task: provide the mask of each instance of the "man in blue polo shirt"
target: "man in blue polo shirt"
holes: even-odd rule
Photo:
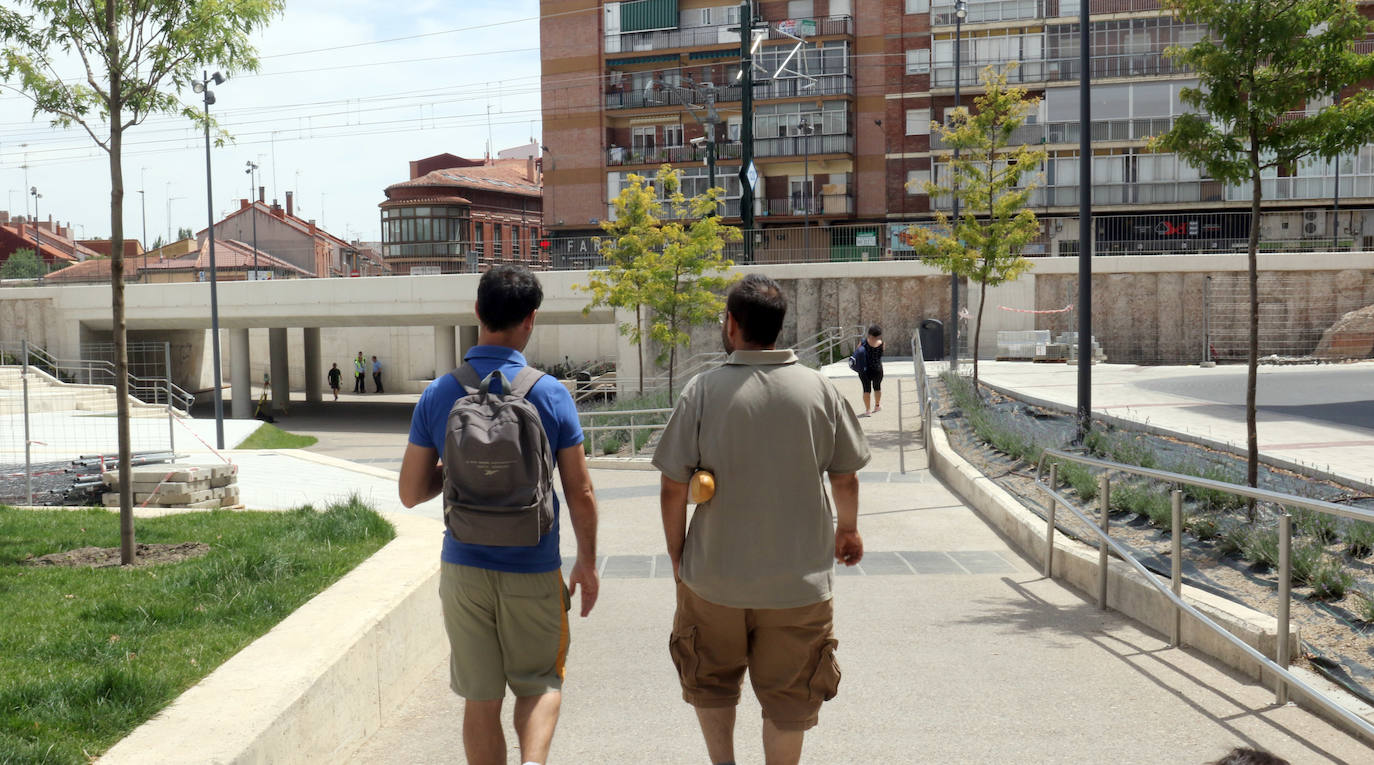
[[[562,580],[557,497],[553,527],[536,546],[499,547],[462,543],[445,529],[441,557],[441,601],[451,648],[450,677],[452,690],[465,699],[463,734],[467,762],[477,765],[506,763],[506,745],[500,714],[507,686],[516,695],[514,721],[524,763],[544,763],[558,719],[569,635],[567,616],[571,596],[581,590],[581,616],[589,615],[600,589],[595,564],[596,502],[585,459],[577,410],[567,389],[549,375],[536,382],[526,397],[537,409],[557,465],[577,545],[577,556],[566,588]],[[464,358],[483,379],[498,368],[509,381],[527,364],[521,352],[528,344],[543,291],[532,271],[514,266],[501,266],[485,272],[478,286],[476,312],[480,323],[478,342]],[[409,508],[440,494],[444,483],[442,459],[449,411],[464,391],[453,375],[442,374],[427,387],[416,406],[399,479],[400,499]]]

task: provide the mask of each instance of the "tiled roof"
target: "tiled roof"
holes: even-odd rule
[[[533,197],[543,196],[540,183],[532,183],[527,177],[527,160],[522,159],[494,160],[490,165],[435,170],[419,178],[390,185],[386,190],[389,198],[393,189],[433,187],[438,188],[448,187],[500,192]]]
[[[111,277],[111,259],[106,257],[98,257],[64,267],[45,276],[45,281],[57,281],[108,282]],[[141,270],[159,262],[158,256],[138,255],[124,258],[126,280],[133,281]]]
[[[471,205],[470,200],[456,195],[447,195],[443,196],[427,196],[410,199],[387,200],[379,204],[379,207],[384,208],[399,206],[411,206],[419,204],[440,205]]]
[[[38,236],[44,260],[74,262],[95,257],[100,257],[98,253],[72,240],[45,229],[41,229]],[[31,245],[34,240],[34,227],[28,224],[24,228],[24,235],[20,237],[18,225],[7,225],[0,227],[8,236],[20,239]]]
[[[251,210],[256,209],[261,213],[273,217],[304,234],[310,235],[310,222],[293,215],[286,214],[283,210],[281,217],[276,216],[267,204],[255,201],[248,207],[243,207],[230,213],[218,222],[222,223],[242,214],[246,214]],[[347,242],[338,237],[333,235],[316,225],[315,236],[324,238],[345,246],[350,246]],[[197,237],[204,235],[207,231],[203,229],[197,232]]]
[[[215,251],[217,271],[250,269],[254,267],[254,249],[249,245],[239,241],[217,239]],[[209,242],[207,238],[196,256],[163,261],[149,264],[147,270],[209,270]],[[257,249],[257,268],[296,273],[302,276],[313,276],[308,271]]]

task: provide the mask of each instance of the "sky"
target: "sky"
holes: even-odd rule
[[[259,163],[258,185],[284,205],[286,190],[294,190],[296,214],[346,239],[380,240],[378,206],[388,185],[408,179],[409,161],[445,152],[471,158],[483,157],[490,137],[492,153],[540,138],[538,0],[414,0],[385,3],[374,0],[286,0],[284,13],[253,38],[260,57],[260,71],[235,75],[212,89],[217,99],[211,111],[231,140],[212,150],[215,218],[237,208],[251,187],[246,162]],[[106,238],[110,231],[108,157],[81,128],[52,127],[46,115],[33,116],[31,102],[0,87],[0,208],[18,214],[33,210],[32,186],[40,190],[39,218],[70,222],[78,238]],[[148,242],[184,226],[199,232],[208,222],[204,134],[183,117],[156,115],[125,133],[125,235],[142,240],[144,207]],[[199,105],[201,96],[186,91],[182,102]],[[61,73],[81,71],[69,61]]]

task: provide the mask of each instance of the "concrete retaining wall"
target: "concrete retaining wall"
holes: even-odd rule
[[[136,764],[338,762],[378,729],[384,717],[397,708],[448,651],[438,598],[438,544],[442,523],[407,515],[388,515],[398,537],[331,587],[292,614],[271,631],[234,656],[98,759],[104,765]]]

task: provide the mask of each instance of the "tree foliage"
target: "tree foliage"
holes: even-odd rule
[[[1354,0],[1164,0],[1180,21],[1208,24],[1209,36],[1191,46],[1170,48],[1167,54],[1196,73],[1200,84],[1181,90],[1181,100],[1199,112],[1179,116],[1171,130],[1153,141],[1153,149],[1175,153],[1210,176],[1232,185],[1251,184],[1251,215],[1248,253],[1250,313],[1247,394],[1248,485],[1256,486],[1258,474],[1258,445],[1255,406],[1258,356],[1258,250],[1264,173],[1276,169],[1291,171],[1304,157],[1332,158],[1374,139],[1374,92],[1355,88],[1374,77],[1374,55],[1357,53],[1355,45],[1371,32],[1371,23],[1361,16]]]
[[[924,190],[933,198],[958,199],[960,213],[957,221],[941,210],[936,211],[936,230],[912,228],[908,233],[917,254],[936,267],[980,285],[980,299],[975,326],[973,353],[975,391],[978,377],[978,353],[987,287],[1013,281],[1030,268],[1030,262],[1022,254],[1025,246],[1039,234],[1039,223],[1027,203],[1039,177],[1030,178],[1045,161],[1046,153],[1021,144],[1011,148],[1013,134],[1038,107],[1039,99],[1029,98],[1024,88],[1008,87],[1008,74],[1017,66],[1014,62],[1002,71],[990,66],[979,72],[984,93],[974,98],[974,112],[960,106],[951,113],[948,126],[934,121],[932,128],[947,146],[960,152],[957,161],[949,151],[949,175],[925,184]]]
[[[593,272],[586,288],[594,298],[588,307],[607,306],[636,311],[636,324],[621,324],[621,332],[640,348],[641,392],[643,388],[643,344],[648,339],[660,349],[655,361],[668,366],[670,395],[674,387],[677,348],[690,344],[690,328],[719,320],[724,304],[721,294],[735,278],[727,273],[733,262],[723,256],[725,243],[742,240],[737,228],[722,225],[717,214],[724,189],[714,188],[689,199],[681,191],[680,174],[665,163],[651,180],[633,173],[615,201],[615,219],[602,225],[610,236],[602,242],[602,253],[608,264],[607,270]]]
[[[110,178],[112,325],[120,466],[121,560],[125,565],[134,561],[128,400],[127,329],[124,313],[123,244],[124,186],[122,164],[124,134],[153,114],[179,114],[199,122],[205,114],[181,100],[203,67],[219,66],[226,70],[255,70],[258,62],[249,38],[282,9],[284,0],[17,0],[0,7],[0,77],[32,102],[34,115],[46,114],[55,126],[81,129],[108,155]],[[80,73],[74,78],[70,70],[79,61]]]
[[[34,279],[42,276],[47,273],[48,269],[45,263],[30,249],[20,249],[15,252],[0,265],[0,279]]]

